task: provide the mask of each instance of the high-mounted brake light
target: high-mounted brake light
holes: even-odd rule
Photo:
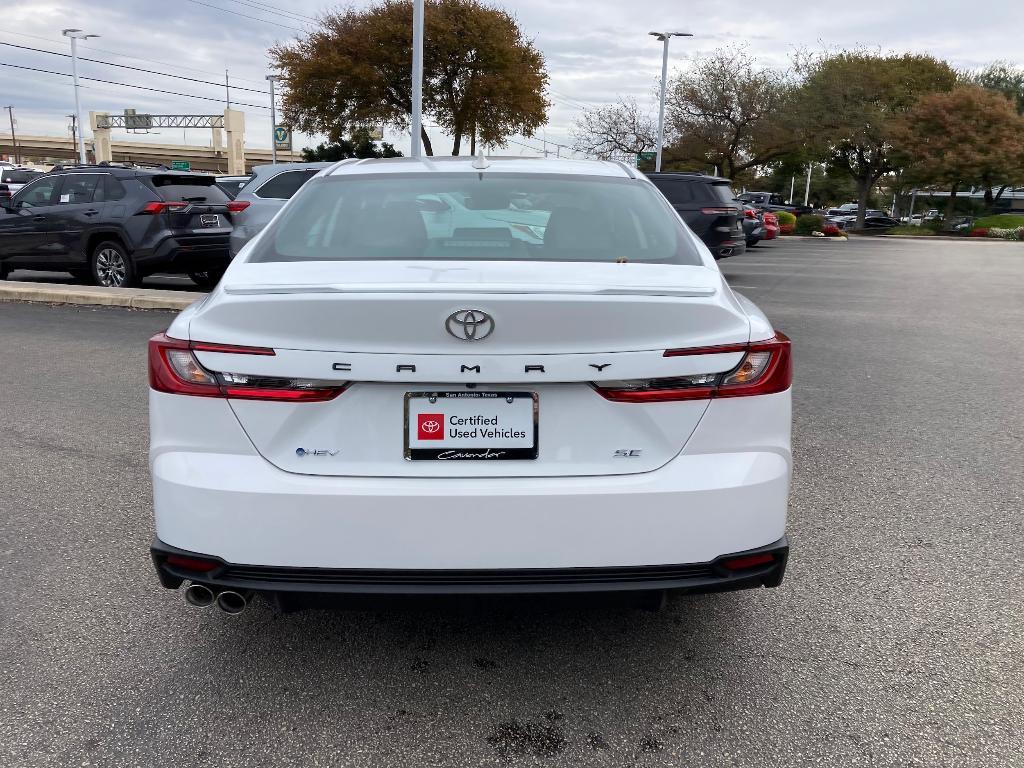
[[[330,400],[339,395],[347,387],[347,382],[254,375],[209,370],[200,363],[194,352],[212,352],[228,354],[275,355],[274,350],[269,348],[226,345],[203,342],[190,342],[169,337],[165,334],[158,334],[149,340],[149,379],[151,388],[159,392],[206,397],[297,402],[321,402]]]
[[[180,212],[190,207],[191,203],[183,201],[174,201],[168,202],[155,201],[147,203],[141,210],[140,214],[157,215],[166,212]]]
[[[635,403],[677,401],[772,394],[784,391],[790,387],[792,380],[791,341],[778,331],[772,339],[745,344],[668,350],[663,355],[667,357],[718,354],[743,352],[743,356],[738,365],[726,372],[713,372],[677,377],[595,382],[591,385],[606,399],[616,402],[630,402]]]
[[[248,208],[251,204],[249,201],[242,201],[234,200],[228,202],[226,206],[229,213],[238,213],[243,211]]]

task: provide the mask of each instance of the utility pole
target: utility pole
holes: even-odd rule
[[[226,108],[230,109],[230,95],[229,76],[229,72],[226,68],[225,73],[225,78],[226,100]]]
[[[71,135],[73,144],[77,145],[77,136],[78,132],[77,117],[75,114],[70,114],[66,116],[71,120]]]
[[[411,156],[418,158],[422,156],[422,95],[423,61],[424,11],[424,0],[413,0],[413,40],[412,63],[412,94],[411,117]]]
[[[276,116],[275,93],[275,82],[279,79],[279,75],[267,75],[265,79],[269,82],[270,92],[271,113],[272,131],[272,142],[271,146],[272,152],[272,164],[277,164],[276,142]]]
[[[77,41],[86,39],[99,37],[98,35],[88,34],[79,29],[70,28],[62,30],[62,34],[71,39],[71,53],[72,59],[75,111],[78,128],[77,133],[77,143],[80,163],[84,165],[87,161],[83,137],[79,93],[79,86],[77,66]]]
[[[16,166],[21,164],[21,160],[19,148],[17,142],[15,130],[15,121],[13,115],[13,106],[6,106],[5,108],[9,113],[13,149]]]
[[[655,32],[651,31],[650,35],[663,42],[663,54],[659,111],[658,132],[656,154],[656,164],[655,171],[660,173],[662,166],[662,156],[664,136],[664,117],[666,102],[668,55],[670,38],[675,36],[686,37],[693,37],[692,33],[682,32]]]

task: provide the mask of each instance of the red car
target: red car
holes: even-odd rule
[[[762,215],[765,233],[764,238],[766,240],[771,240],[777,238],[780,233],[778,218],[774,213],[765,211]]]

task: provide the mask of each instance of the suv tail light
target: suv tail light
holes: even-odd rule
[[[679,377],[596,382],[591,385],[606,399],[617,402],[662,402],[771,394],[784,391],[790,387],[792,380],[791,343],[784,334],[778,331],[773,338],[747,344],[671,350],[664,352],[665,357],[745,352],[738,365],[729,371],[704,373]]]
[[[196,351],[236,354],[275,355],[274,351],[268,348],[225,345],[202,342],[190,342],[173,338],[161,333],[151,338],[149,344],[149,380],[151,388],[160,392],[196,396],[259,400],[301,402],[321,402],[331,400],[345,390],[347,382],[263,376],[207,370],[194,355]]]
[[[183,201],[155,201],[147,203],[141,210],[140,214],[157,215],[166,212],[180,212],[190,207],[191,203]]]
[[[234,200],[227,202],[226,206],[229,213],[239,213],[245,210],[251,205],[250,201],[243,201]]]

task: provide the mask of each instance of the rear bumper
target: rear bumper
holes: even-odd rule
[[[140,268],[150,272],[157,269],[163,271],[180,272],[203,271],[211,268],[226,267],[230,261],[229,252],[229,233],[218,234],[169,237],[163,240],[150,251],[137,251],[135,257]]]
[[[540,569],[428,569],[324,569],[237,565],[217,558],[217,568],[207,572],[192,571],[168,562],[168,556],[177,555],[196,559],[205,555],[172,547],[157,539],[151,545],[151,554],[161,585],[174,590],[187,581],[208,585],[214,592],[228,590],[269,593],[348,594],[504,594],[670,590],[682,592],[699,593],[779,586],[783,578],[789,554],[788,539],[784,537],[764,547],[724,555],[708,563],[628,567]],[[753,567],[732,570],[727,563],[733,558],[770,554],[772,561]]]

